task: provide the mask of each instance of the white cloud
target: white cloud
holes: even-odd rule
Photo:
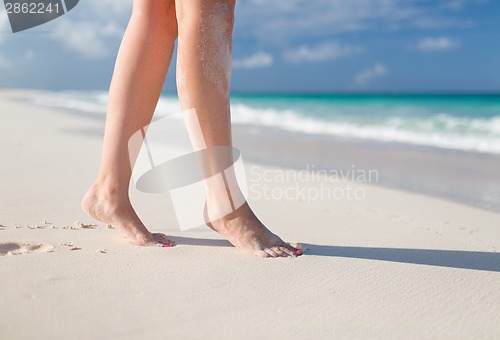
[[[471,5],[480,4],[485,3],[490,1],[488,0],[445,0],[447,1],[442,1],[442,4],[440,4],[439,8],[447,9],[455,11],[463,10],[466,6]]]
[[[6,11],[0,11],[0,43],[1,43],[3,39],[3,35],[7,33],[6,32],[10,30],[9,21]]]
[[[58,20],[53,37],[58,40],[67,48],[78,53],[85,58],[100,58],[110,56],[111,52],[118,44],[124,32],[126,24],[130,16],[132,5],[132,1],[100,0],[87,0],[86,2],[82,2],[68,15]]]
[[[106,0],[92,0],[88,2],[95,8],[99,11],[96,13],[102,13],[108,16],[111,14],[116,15],[116,14],[127,13],[131,11],[132,7],[132,1],[128,1]]]
[[[239,59],[235,59],[233,62],[233,67],[238,68],[246,68],[250,69],[257,68],[267,67],[273,64],[273,57],[269,54],[261,51],[247,57]]]
[[[380,63],[377,63],[372,67],[361,71],[356,74],[354,80],[357,85],[365,85],[373,79],[373,78],[385,76],[388,72],[388,69],[384,65]]]
[[[7,69],[11,67],[12,65],[12,63],[5,57],[1,55],[0,56],[0,69]]]
[[[425,29],[443,27],[462,27],[471,23],[458,16],[459,11],[455,10],[459,5],[457,1],[444,9],[440,1],[430,1],[414,0],[401,1],[397,0],[283,0],[270,1],[265,0],[238,0],[236,18],[236,36],[249,36],[257,40],[274,43],[285,43],[302,38],[313,37],[328,37],[335,33],[372,30],[414,28]],[[473,1],[459,1],[464,7]]]
[[[65,21],[61,21],[53,37],[59,40],[68,48],[77,52],[84,57],[91,58],[107,57],[110,51],[108,42],[109,38],[114,38],[117,40],[121,37],[122,33],[121,29],[112,22],[106,24],[98,22],[89,22],[85,21],[79,22]]]
[[[463,0],[447,0],[449,1],[445,1],[441,4],[441,8],[453,10],[459,10],[463,9],[465,5],[465,1]]]
[[[460,41],[451,39],[443,36],[441,37],[427,37],[420,40],[415,46],[416,49],[422,51],[445,51],[457,48],[461,46]]]
[[[25,59],[30,60],[34,60],[36,56],[34,52],[31,50],[27,50],[24,55]]]
[[[310,47],[308,46],[302,46],[296,49],[289,50],[285,52],[284,56],[287,61],[294,63],[323,61],[328,60],[332,60],[348,56],[362,52],[362,48],[358,46],[342,45],[335,42],[328,43],[325,43]]]

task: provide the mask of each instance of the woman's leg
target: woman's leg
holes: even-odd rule
[[[109,101],[101,163],[98,177],[83,199],[82,208],[93,217],[111,224],[118,229],[133,243],[139,245],[156,245],[160,242],[166,244],[170,243],[160,235],[152,235],[142,223],[133,209],[129,199],[129,185],[131,174],[131,165],[128,148],[128,142],[133,133],[150,123],[163,86],[170,63],[177,34],[177,25],[174,0],[134,0],[133,12],[119,51],[109,92]]]
[[[229,100],[229,92],[231,69],[231,50],[235,0],[176,0],[176,7],[179,31],[177,70],[177,85],[182,108],[186,109],[195,108],[202,131],[202,141],[191,138],[196,149],[203,145],[209,149],[215,146],[232,146]],[[294,249],[268,230],[258,219],[246,203],[233,212],[207,224],[223,235],[235,246],[246,252],[263,257],[295,256]],[[226,187],[208,184],[207,209],[207,216],[220,216],[221,211],[231,211],[233,207],[228,207],[227,196],[228,192],[239,197],[239,189],[230,184],[235,182],[230,179],[225,182]],[[222,161],[216,157],[212,159],[208,156],[210,164]]]

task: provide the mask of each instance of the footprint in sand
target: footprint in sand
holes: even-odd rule
[[[11,255],[20,255],[29,253],[34,252],[51,252],[55,251],[55,247],[49,244],[35,243],[24,243],[10,242],[8,243],[0,243],[0,256]]]

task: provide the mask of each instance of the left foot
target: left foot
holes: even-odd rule
[[[87,192],[84,197],[81,205],[83,210],[92,217],[96,219],[109,224],[116,228],[132,243],[139,246],[173,246],[175,243],[167,239],[164,234],[156,233],[150,233],[136,214],[126,194],[122,195],[118,195],[116,191],[94,184]]]

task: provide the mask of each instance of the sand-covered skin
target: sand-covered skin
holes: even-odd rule
[[[103,119],[49,109],[41,109],[6,99],[13,94],[3,91],[0,95],[0,189],[0,241],[3,251],[26,243],[52,245],[56,251],[48,252],[31,251],[25,255],[0,257],[0,339],[56,339],[70,336],[79,339],[115,338],[126,339],[256,339],[260,338],[433,339],[492,339],[500,337],[500,215],[459,204],[365,184],[351,184],[366,191],[363,200],[348,200],[258,199],[250,193],[251,204],[261,219],[286,240],[300,244],[306,255],[292,259],[261,259],[242,254],[209,228],[202,228],[181,232],[176,228],[168,196],[145,194],[132,190],[132,201],[139,215],[152,230],[169,235],[178,245],[172,248],[148,248],[131,246],[117,231],[86,217],[79,207],[80,199],[96,173],[99,159]],[[283,169],[247,164],[248,172],[275,172]],[[308,185],[312,188],[342,186],[346,183],[315,182]],[[279,191],[289,188],[293,183],[266,183]]]

